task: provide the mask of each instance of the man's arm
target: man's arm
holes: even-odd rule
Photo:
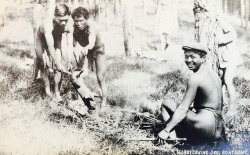
[[[51,32],[45,32],[45,37],[48,48],[48,51],[52,58],[55,62],[57,65],[59,63],[57,58],[56,57],[54,45],[54,40],[53,36]]]
[[[219,28],[221,32],[216,33],[218,34],[217,39],[219,45],[225,45],[233,41],[237,38],[237,34],[236,33],[231,26],[226,29],[220,28]]]
[[[60,63],[56,56],[56,54],[54,46],[54,39],[52,34],[53,33],[47,30],[46,29],[44,33],[46,41],[48,47],[48,51],[54,61],[56,65],[58,70],[65,72],[66,71],[62,64]]]
[[[72,65],[71,65],[73,57],[73,31],[71,31],[66,34],[67,36],[67,51],[68,65],[69,68],[67,69],[71,69]]]
[[[181,104],[178,106],[171,119],[164,130],[167,130],[165,131],[169,132],[178,124],[185,118],[189,109],[189,108],[193,102],[197,91],[198,86],[196,77],[190,77],[188,84],[187,91]]]
[[[87,48],[85,49],[89,50],[93,49],[94,46],[96,41],[96,33],[94,28],[92,27],[90,27],[89,30],[90,32],[88,40],[89,38],[89,44],[85,47],[83,48]]]

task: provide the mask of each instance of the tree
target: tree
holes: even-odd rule
[[[99,6],[100,0],[94,0],[94,18],[96,22],[99,22],[99,16],[100,10]]]
[[[245,24],[247,35],[249,32],[249,0],[245,0]]]
[[[207,45],[209,51],[207,55],[206,61],[207,65],[212,67],[215,71],[218,71],[218,56],[217,58],[218,46],[216,40],[216,30],[218,26],[217,18],[216,13],[215,3],[214,1],[200,0],[194,0],[194,10],[193,8],[195,19],[195,40],[198,42],[202,42]]]
[[[158,0],[158,6],[155,23],[155,28],[156,32],[160,38],[161,52],[165,52],[168,47],[170,46],[171,42],[172,35],[178,31],[178,25],[179,27],[177,11],[176,7],[175,2],[174,0]]]
[[[227,14],[228,10],[227,8],[228,2],[227,0],[222,0],[223,12],[223,13]]]
[[[4,0],[0,0],[1,7],[0,8],[0,26],[4,26],[5,24],[5,18],[6,6],[6,2],[5,4]]]
[[[122,23],[124,38],[124,42],[125,54],[126,56],[130,56],[133,55],[132,48],[133,45],[132,44],[133,35],[132,24],[131,12],[132,13],[131,3],[132,5],[131,0],[124,0],[123,3],[124,7],[123,5],[123,18]]]
[[[113,12],[115,17],[117,16],[118,10],[118,2],[119,4],[118,0],[114,0],[113,7],[114,7],[113,11],[115,12]]]
[[[244,24],[245,20],[244,18],[245,16],[245,9],[244,0],[240,0],[240,10],[241,22],[241,26],[244,27],[245,26],[245,22]]]
[[[48,16],[53,17],[54,13],[55,5],[55,0],[48,0]]]
[[[109,24],[108,13],[109,4],[107,3],[109,3],[108,0],[104,0],[104,3],[103,1],[105,8],[104,7],[105,21],[105,29],[107,29]]]
[[[74,0],[74,4],[73,7],[76,8],[79,6],[79,1],[78,0]]]

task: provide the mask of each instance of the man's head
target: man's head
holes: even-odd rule
[[[63,27],[65,27],[69,19],[70,13],[69,7],[67,5],[63,4],[57,4],[55,8],[54,15],[54,16],[56,23]]]
[[[182,47],[183,51],[184,49],[185,58],[185,62],[189,69],[195,72],[198,71],[201,65],[205,60],[205,57],[207,53],[207,49],[206,46],[200,43],[195,42],[195,43],[188,44]]]
[[[79,7],[75,9],[72,14],[72,18],[74,21],[75,26],[81,30],[84,29],[85,25],[86,25],[87,21],[89,18],[89,11],[86,9],[82,7]]]

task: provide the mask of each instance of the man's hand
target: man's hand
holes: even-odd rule
[[[72,71],[73,69],[72,63],[71,62],[67,62],[67,67],[68,71]]]
[[[57,63],[56,66],[56,67],[58,71],[66,73],[67,71],[61,63]]]
[[[81,53],[85,56],[87,56],[88,52],[88,48],[84,47],[81,48]]]
[[[165,139],[166,141],[168,137],[169,139],[169,134],[171,134],[164,129],[158,134],[157,139],[157,140],[159,144],[164,145],[165,143]]]
[[[77,83],[78,79],[80,78],[81,72],[82,71],[74,71],[71,75],[71,82]]]

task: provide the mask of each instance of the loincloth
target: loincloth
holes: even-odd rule
[[[74,68],[78,68],[82,66],[86,69],[89,68],[88,69],[91,71],[94,71],[95,65],[95,59],[97,59],[99,54],[103,55],[105,54],[104,50],[104,46],[99,46],[101,47],[95,47],[91,50],[89,50],[87,54],[79,50],[75,49],[73,53],[73,57],[72,66]],[[88,67],[86,68],[85,67]]]
[[[215,130],[213,136],[214,140],[219,140],[223,139],[224,131],[224,120],[223,120],[221,111],[216,110],[209,108],[202,108],[205,110],[212,112],[214,114],[215,122]]]
[[[104,49],[104,45],[97,47],[92,48],[94,49],[88,51],[87,58],[88,56],[89,69],[92,71],[94,71],[95,65],[95,61],[93,60],[97,59],[97,57],[100,53],[100,55],[104,55],[105,53]]]

